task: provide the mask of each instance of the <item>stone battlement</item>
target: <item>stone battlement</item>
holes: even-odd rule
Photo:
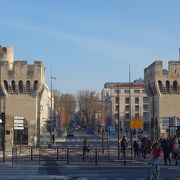
[[[169,61],[168,64],[168,69],[163,69],[163,62],[161,61],[156,61],[151,64],[151,65],[146,68],[145,67],[144,74],[146,76],[152,76],[158,78],[180,78],[180,61]]]
[[[45,83],[45,69],[44,64],[40,61],[34,61],[33,64],[27,64],[29,63],[25,60],[18,60],[14,61],[14,54],[13,56],[14,51],[12,47],[1,47],[0,45],[0,63],[1,83],[1,89],[3,89],[4,94],[16,94],[20,92],[27,93],[27,88],[28,90],[29,88],[28,92],[30,92],[30,94],[36,94],[37,90],[40,86],[42,90],[42,88]]]

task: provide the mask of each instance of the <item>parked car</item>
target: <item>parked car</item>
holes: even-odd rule
[[[94,129],[87,129],[87,132],[85,133],[90,134],[94,134]]]
[[[68,129],[67,132],[67,137],[74,137],[74,130],[72,129]]]

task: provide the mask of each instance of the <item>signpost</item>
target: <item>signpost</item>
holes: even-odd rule
[[[143,120],[142,119],[138,119],[134,118],[135,119],[131,119],[130,122],[130,128],[133,129],[139,129],[143,128]]]
[[[19,130],[24,130],[24,117],[22,117],[14,116],[14,129]]]
[[[21,155],[21,151],[22,139],[24,127],[24,117],[22,117],[14,116],[14,130],[17,130],[19,138],[20,149],[20,153]]]
[[[5,121],[6,117],[5,119],[5,114],[3,111],[0,115],[1,121],[1,131],[2,129],[1,136],[2,139],[1,140],[1,145],[3,152],[3,164],[5,161]]]

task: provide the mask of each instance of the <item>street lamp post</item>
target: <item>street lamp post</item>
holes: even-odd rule
[[[120,105],[119,102],[120,104],[119,99],[120,101],[119,92],[119,86],[117,82],[117,86],[118,100],[117,98],[118,102],[118,115],[117,113],[118,119],[118,129],[117,127],[118,131],[118,160],[120,160],[120,114],[119,110],[120,106],[119,108]]]
[[[131,100],[131,78],[130,65],[129,66],[129,117],[130,121],[128,122],[131,122],[132,115]],[[130,126],[130,137],[131,151],[131,160],[132,158],[133,145],[132,138],[132,129]]]
[[[51,111],[50,116],[50,120],[51,118],[50,125],[50,141],[52,145],[52,135],[53,127],[52,129],[53,123],[53,112],[52,99],[52,88],[53,90],[52,84],[52,80],[55,80],[56,78],[52,76],[51,77],[51,109],[50,113]]]

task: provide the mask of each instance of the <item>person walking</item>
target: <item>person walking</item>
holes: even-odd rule
[[[88,144],[87,137],[85,137],[83,143],[83,153],[86,154],[84,153],[89,152],[89,145]]]
[[[128,143],[126,139],[126,135],[125,137],[124,135],[121,141],[121,146],[123,154],[124,160],[124,164],[126,164],[126,150],[128,147]]]
[[[159,143],[157,141],[153,146],[151,153],[150,153],[152,158],[154,162],[153,165],[155,166],[157,174],[156,177],[156,179],[159,179],[160,173],[160,169],[159,165],[161,156],[162,155],[162,151]]]
[[[134,156],[134,158],[137,158],[139,155],[139,147],[137,141],[135,140],[133,144]]]
[[[36,147],[37,145],[37,138],[35,134],[34,133],[33,140],[33,146]]]
[[[180,146],[178,140],[176,139],[174,139],[172,146],[172,151],[173,157],[175,160],[175,165],[178,165],[178,159]]]
[[[163,156],[165,165],[167,165],[167,161],[168,159],[170,166],[171,164],[170,154],[171,152],[171,145],[168,139],[163,139],[161,143],[161,146],[163,151],[164,157]]]
[[[138,139],[137,143],[138,145],[138,154],[139,154],[138,158],[141,159],[142,157],[142,143],[141,139]]]

